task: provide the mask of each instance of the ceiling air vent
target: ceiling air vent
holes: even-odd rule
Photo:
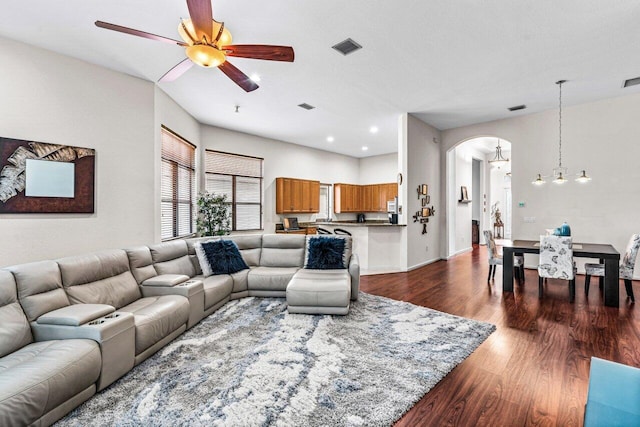
[[[526,109],[526,105],[519,105],[517,106],[509,107],[508,110],[511,111],[516,111]]]
[[[635,78],[629,79],[625,81],[623,87],[628,87],[640,84],[640,77]]]
[[[346,56],[351,53],[362,48],[362,46],[350,38],[349,38],[331,47]]]
[[[300,107],[307,110],[311,110],[315,108],[315,107],[309,104],[305,103],[302,103],[298,105]]]

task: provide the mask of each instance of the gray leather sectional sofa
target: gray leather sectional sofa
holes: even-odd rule
[[[35,262],[0,269],[0,426],[50,425],[97,392],[108,386],[168,343],[230,300],[249,296],[266,297],[286,297],[288,283],[299,273],[304,280],[309,280],[310,270],[302,271],[305,259],[306,235],[277,235],[240,235],[223,237],[235,241],[249,269],[230,275],[203,276],[194,247],[195,242],[212,238],[177,240],[154,245],[107,251],[53,260]],[[311,277],[346,280],[350,285],[346,295],[352,300],[357,300],[359,285],[358,256],[349,252],[348,270],[313,271]]]

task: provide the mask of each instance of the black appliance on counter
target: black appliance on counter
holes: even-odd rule
[[[357,223],[364,223],[366,220],[365,215],[361,213],[362,214],[357,214]]]
[[[389,220],[390,224],[398,224],[398,214],[394,213],[389,213]]]

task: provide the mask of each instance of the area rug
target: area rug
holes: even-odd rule
[[[113,425],[124,426],[387,426],[397,420],[449,372],[473,352],[495,329],[493,325],[455,316],[391,299],[361,293],[347,316],[287,314],[285,300],[272,298],[246,298],[230,302],[131,371],[118,381],[86,402],[59,422],[59,426]]]

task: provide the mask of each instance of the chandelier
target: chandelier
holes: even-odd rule
[[[493,159],[488,161],[492,166],[496,166],[498,169],[502,166],[507,164],[510,160],[508,158],[504,158],[502,154],[502,150],[500,144],[500,140],[498,137],[497,142],[497,144],[495,156]]]
[[[568,172],[567,168],[562,166],[562,86],[567,80],[560,80],[555,83],[559,86],[559,156],[558,167],[553,169],[553,183],[558,184],[563,184],[568,181]],[[581,170],[575,181],[582,183],[586,183],[592,179],[587,175],[585,170]],[[532,184],[537,185],[542,185],[546,182],[544,178],[549,177],[538,173]]]

